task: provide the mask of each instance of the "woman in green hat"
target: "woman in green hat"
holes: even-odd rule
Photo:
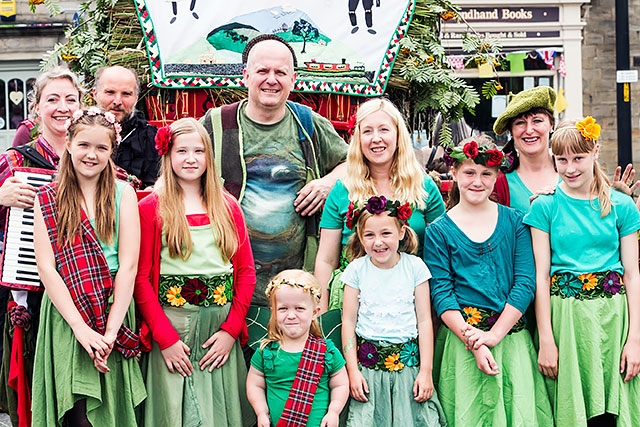
[[[556,92],[549,86],[539,86],[519,93],[514,96],[503,113],[499,116],[494,124],[494,132],[499,135],[511,131],[512,138],[505,146],[503,151],[512,158],[512,164],[509,170],[499,179],[506,180],[506,185],[496,185],[496,191],[500,202],[526,213],[530,210],[530,198],[536,194],[552,192],[559,180],[549,148],[549,139],[555,123],[554,114],[554,106],[556,98]]]
[[[559,181],[549,146],[550,137],[555,124],[554,111],[556,92],[550,86],[539,86],[520,92],[513,96],[504,112],[496,119],[493,128],[497,136],[510,131],[512,139],[502,148],[506,155],[512,158],[511,166],[504,174],[499,176],[495,188],[496,201],[526,213],[530,211],[530,201],[538,195],[552,193]],[[640,185],[640,181],[634,182],[635,171],[629,164],[622,174],[621,166],[616,169],[612,185],[617,190],[629,195]]]

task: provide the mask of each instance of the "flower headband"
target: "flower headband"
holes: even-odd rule
[[[600,135],[601,127],[592,116],[587,116],[585,119],[576,123],[576,127],[583,137],[588,141],[596,141]]]
[[[88,116],[95,116],[102,115],[106,121],[113,126],[115,132],[116,138],[116,143],[118,144],[122,141],[121,134],[121,126],[118,122],[114,114],[110,112],[104,112],[99,108],[95,106],[91,106],[86,109],[86,111],[82,109],[78,109],[72,114],[72,118],[66,120],[65,124],[65,128],[68,130],[71,125],[77,123],[85,114]]]
[[[160,156],[162,156],[168,152],[171,139],[171,131],[170,126],[164,126],[159,128],[156,134],[155,139],[155,148]]]
[[[447,148],[443,156],[443,160],[447,166],[452,166],[457,162],[461,163],[467,160],[472,160],[477,164],[483,165],[489,167],[497,167],[508,168],[511,163],[509,157],[505,156],[503,152],[497,149],[491,149],[484,145],[479,146],[477,142],[473,140],[466,143],[463,147],[458,146],[451,148]]]
[[[302,289],[304,292],[308,292],[319,302],[321,298],[321,289],[317,285],[302,283],[293,282],[283,278],[271,280],[268,284],[265,291],[266,296],[269,298],[274,291],[284,285],[289,285],[289,286]]]
[[[346,216],[346,222],[347,228],[353,230],[358,217],[365,210],[372,214],[377,215],[387,211],[389,216],[396,217],[402,221],[406,221],[412,216],[412,207],[407,201],[403,204],[398,201],[387,200],[385,196],[374,196],[368,199],[364,207],[359,207],[357,202],[350,202]]]

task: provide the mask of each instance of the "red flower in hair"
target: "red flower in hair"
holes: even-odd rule
[[[357,122],[357,116],[354,112],[350,117],[347,123],[347,129],[349,136],[353,136]]]
[[[171,141],[171,131],[169,126],[164,126],[159,128],[156,134],[155,139],[155,147],[161,157],[162,156],[167,153],[169,149],[169,145]]]
[[[486,162],[486,166],[491,167],[500,167],[502,163],[504,157],[504,153],[503,152],[499,150],[492,149],[486,151],[487,158]]]
[[[470,159],[472,159],[472,160],[476,158],[478,154],[478,146],[477,142],[472,140],[464,145],[463,149],[463,153]]]
[[[412,210],[411,205],[407,202],[397,208],[397,216],[399,220],[406,221],[410,218],[412,214]]]
[[[355,209],[355,206],[354,202],[350,202],[347,213],[346,214],[346,225],[348,229],[353,229],[354,224],[358,217],[360,213],[360,211]]]

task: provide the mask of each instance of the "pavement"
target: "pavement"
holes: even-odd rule
[[[11,424],[9,415],[5,413],[0,413],[0,427],[11,427]]]

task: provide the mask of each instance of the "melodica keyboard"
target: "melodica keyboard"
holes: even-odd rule
[[[38,274],[35,257],[33,236],[34,220],[34,208],[24,208],[11,207],[8,212],[8,218],[6,222],[2,259],[2,272],[0,285],[14,289],[43,290]],[[14,177],[37,188],[53,181],[55,171],[46,169],[28,168],[15,168]]]

